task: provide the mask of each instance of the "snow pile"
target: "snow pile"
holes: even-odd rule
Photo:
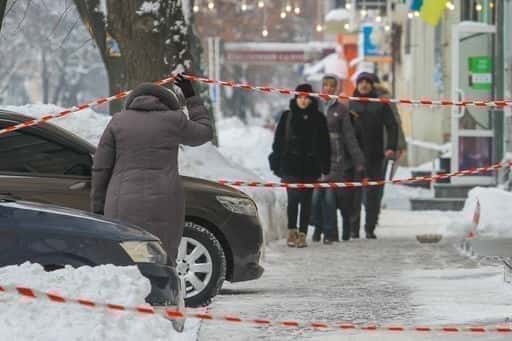
[[[491,324],[503,322],[510,314],[510,302],[512,298],[512,292],[509,285],[503,281],[503,267],[485,267],[484,268],[466,269],[419,270],[402,274],[403,282],[412,290],[412,302],[416,308],[419,316],[414,323],[425,324],[476,323],[481,324],[487,322]]]
[[[174,331],[171,322],[160,316],[144,317],[137,314],[125,312],[115,312],[98,309],[92,309],[70,304],[58,304],[45,300],[22,298],[18,295],[0,293],[2,305],[0,312],[0,339],[5,340],[39,340],[44,341],[69,340],[101,340],[138,341],[143,339],[154,340],[191,340],[195,338],[199,324],[195,321],[186,321],[186,331],[180,334]],[[51,291],[72,298],[82,298],[100,302],[111,303],[131,306],[145,304],[144,298],[148,295],[151,289],[149,281],[143,277],[135,266],[121,267],[110,265],[91,267],[86,266],[75,269],[68,267],[48,273],[38,264],[25,263],[18,266],[11,266],[0,268],[0,285],[21,285],[44,291]]]
[[[453,220],[443,228],[441,232],[448,235],[453,235],[466,236],[474,226],[473,219],[475,212],[477,201],[480,203],[480,217],[477,229],[477,234],[495,237],[512,237],[512,211],[510,207],[512,200],[512,193],[496,188],[486,188],[476,187],[470,191],[465,203],[464,207],[456,219]]]
[[[140,17],[141,15],[150,14],[157,15],[160,8],[160,3],[158,2],[154,2],[146,1],[141,4],[140,9],[136,12]]]
[[[267,157],[270,152],[273,136],[272,132],[260,127],[245,127],[242,122],[237,119],[228,119],[224,121],[217,122],[219,138],[221,146],[217,149],[211,142],[199,147],[189,147],[183,146],[179,155],[180,174],[215,181],[222,179],[231,180],[251,180],[255,181],[272,180],[279,180],[269,171]],[[286,232],[286,190],[276,190],[257,188],[238,188],[253,198],[258,206],[259,217],[263,227],[266,241],[282,238]],[[51,122],[87,140],[94,145],[97,145],[106,126],[110,120],[110,116],[97,113],[90,109],[86,109],[62,118],[52,120]],[[2,106],[1,108],[37,118],[49,114],[55,114],[65,109],[53,105],[30,104],[23,106]],[[255,172],[247,170],[252,168]]]

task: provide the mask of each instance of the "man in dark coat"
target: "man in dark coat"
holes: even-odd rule
[[[174,83],[181,89],[186,101],[189,117],[182,111],[177,94],[165,88],[148,82],[138,85],[127,98],[124,111],[114,115],[106,128],[100,141],[94,158],[91,199],[92,212],[116,219],[142,227],[160,238],[172,264],[175,265],[178,247],[183,233],[185,207],[184,189],[178,171],[178,152],[180,144],[197,146],[212,139],[212,129],[208,113],[199,96],[195,96],[191,82],[179,75]]]
[[[322,174],[328,174],[330,170],[330,146],[326,120],[323,114],[319,112],[317,99],[306,95],[300,95],[290,101],[290,109],[282,114],[276,130],[273,145],[273,150],[269,158],[271,168],[276,175],[282,178],[283,183],[307,183],[316,182]],[[287,244],[291,247],[305,247],[307,231],[310,219],[311,209],[312,189],[292,189],[287,189],[288,201],[287,213],[289,234]],[[302,84],[297,87],[296,91],[307,93],[313,92],[311,84]],[[297,227],[297,216],[300,205],[300,214],[299,231]]]
[[[365,176],[371,180],[383,180],[382,171],[385,158],[392,158],[397,147],[397,140],[398,128],[396,120],[390,107],[388,104],[363,101],[349,101],[349,107],[357,133],[360,139],[360,145],[363,151],[365,158]],[[372,186],[365,188],[366,200],[366,217],[365,230],[367,239],[376,239],[375,233],[374,233],[380,211],[379,207],[380,203],[380,191],[378,187]],[[374,75],[369,73],[363,72],[357,78],[356,82],[357,86],[353,97],[364,97],[377,98],[377,94],[374,86]],[[360,212],[362,199],[361,190],[355,189],[354,202],[354,219],[352,237],[359,238],[360,220]],[[387,145],[384,147],[384,128],[387,132]]]
[[[346,172],[353,168],[360,172],[364,170],[364,157],[355,135],[347,106],[343,104],[337,99],[332,99],[323,103],[324,113],[326,117],[331,147],[331,165],[329,174],[321,178],[321,182],[342,182]],[[333,241],[338,241],[337,207],[340,206],[343,219],[343,232],[342,237],[344,241],[350,240],[352,208],[349,201],[343,198],[343,189],[315,189],[313,196],[313,220],[315,227],[313,241],[320,241],[322,231],[324,235],[324,244],[329,244]],[[322,80],[322,92],[331,95],[339,95],[341,80],[335,74],[326,74]]]

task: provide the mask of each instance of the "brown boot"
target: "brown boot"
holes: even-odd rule
[[[302,248],[307,247],[306,240],[306,234],[302,232],[299,232],[298,235],[297,246],[298,248]]]
[[[298,230],[296,229],[289,229],[289,232],[287,241],[287,245],[290,247],[297,247],[298,234]]]

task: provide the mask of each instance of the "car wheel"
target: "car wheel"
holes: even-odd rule
[[[185,293],[185,302],[186,306],[191,307],[205,306],[209,304],[211,300],[220,290],[225,279],[226,271],[226,259],[221,245],[217,238],[207,229],[200,225],[190,222],[186,222],[183,237],[179,246],[176,264],[176,270],[182,282],[182,287]]]

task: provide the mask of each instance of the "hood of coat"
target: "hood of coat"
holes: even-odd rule
[[[377,84],[374,84],[374,88],[377,93],[377,94],[380,98],[381,96],[386,97],[390,97],[391,93],[390,92],[386,87],[379,83],[375,83]]]
[[[181,108],[180,98],[175,92],[164,87],[151,83],[143,83],[134,88],[126,100],[125,105],[126,109],[145,111],[155,111],[178,110]]]
[[[290,106],[289,104],[290,109],[293,113],[312,114],[317,113],[319,110],[318,98],[310,97],[311,99],[311,103],[307,108],[303,109],[299,108],[296,98],[291,99],[290,102]]]

